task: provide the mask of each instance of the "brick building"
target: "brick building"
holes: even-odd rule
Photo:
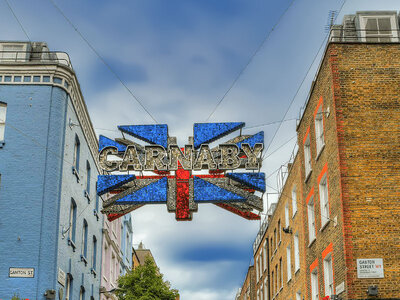
[[[335,25],[311,90],[303,113],[297,125],[298,151],[288,167],[288,172],[284,186],[279,192],[279,201],[271,209],[253,246],[258,299],[312,299],[322,299],[327,295],[337,295],[343,299],[400,299],[400,229],[398,222],[400,215],[400,67],[399,20],[397,12],[359,12],[354,15],[345,16],[342,25]]]
[[[245,279],[239,293],[236,298],[238,300],[255,300],[256,298],[256,294],[255,269],[253,265],[250,265],[248,269]]]

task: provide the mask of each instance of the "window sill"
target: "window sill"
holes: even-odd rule
[[[295,269],[295,275],[297,275],[299,273],[300,269],[299,267],[296,271]]]
[[[311,176],[312,170],[312,169],[311,169],[306,176],[305,180],[304,181],[306,184],[308,180]]]
[[[76,246],[74,242],[69,238],[68,239],[68,245],[72,247],[73,251],[74,252],[75,252]]]
[[[308,246],[309,248],[313,245],[316,240],[315,236],[312,241],[311,240]]]
[[[292,278],[290,278],[287,280],[287,284],[289,284],[292,280]]]
[[[84,190],[84,197],[88,200],[88,204],[90,204],[91,200],[89,194],[87,190]]]
[[[94,268],[91,268],[91,273],[93,274],[94,278],[96,278],[97,274]]]
[[[93,212],[93,213],[96,218],[98,222],[99,220],[99,215],[96,209],[94,209]]]
[[[315,160],[316,162],[318,160],[321,154],[325,147],[325,143],[324,143],[319,150],[318,152],[317,150],[317,154]]]
[[[323,224],[319,230],[321,232],[328,226],[329,222],[329,220],[327,221]]]
[[[78,183],[79,183],[80,179],[79,180],[79,175],[78,170],[74,167],[76,166],[72,166],[72,170],[73,176],[74,174],[76,178]]]
[[[81,255],[81,262],[82,260],[85,264],[86,267],[87,265],[87,260],[85,256],[83,255]]]
[[[297,214],[297,210],[293,213],[292,218],[293,220]]]

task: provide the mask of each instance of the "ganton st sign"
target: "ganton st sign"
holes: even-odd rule
[[[244,127],[245,123],[241,122],[231,122],[229,123],[196,123],[193,128],[194,136],[189,138],[189,142],[182,149],[178,146],[174,137],[169,137],[167,125],[131,125],[118,127],[124,137],[113,140],[100,135],[99,148],[99,159],[100,167],[110,175],[99,175],[97,192],[100,196],[111,191],[115,195],[103,202],[103,213],[107,214],[110,220],[114,219],[145,204],[154,203],[166,203],[169,211],[175,211],[177,220],[190,220],[193,212],[197,211],[197,203],[212,203],[249,219],[259,219],[257,215],[252,213],[252,209],[262,210],[262,194],[265,190],[265,174],[259,172],[262,164],[261,158],[264,140],[264,132],[259,132],[253,135],[239,135],[227,141],[221,142],[211,148],[212,143]],[[126,134],[148,144],[143,145],[126,138]],[[143,171],[153,172],[153,175],[143,175]],[[239,169],[252,172],[232,172]],[[196,175],[195,171],[204,171]],[[115,176],[110,172],[119,172]],[[203,174],[205,170],[209,174]]]

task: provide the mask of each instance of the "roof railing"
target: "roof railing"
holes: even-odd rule
[[[66,52],[56,51],[28,51],[10,50],[5,51],[0,51],[0,64],[5,63],[39,63],[58,64],[66,66],[73,70],[72,65],[69,56]]]

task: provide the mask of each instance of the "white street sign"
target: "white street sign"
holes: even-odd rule
[[[366,259],[357,259],[357,274],[358,278],[384,278],[384,272],[383,259],[381,258],[370,258]]]
[[[10,267],[9,270],[9,277],[16,278],[33,278],[34,276],[34,268],[18,268]]]

